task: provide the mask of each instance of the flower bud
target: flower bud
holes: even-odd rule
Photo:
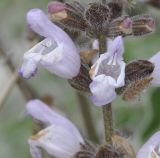
[[[108,35],[107,33],[108,37],[112,37],[111,38],[119,36],[119,35],[124,36],[130,35],[132,32],[132,25],[133,23],[131,19],[127,16],[124,16],[120,17],[112,21],[109,26]]]
[[[133,32],[132,34],[136,36],[142,35],[153,32],[155,28],[155,22],[153,18],[154,17],[152,17],[148,15],[138,15],[140,16],[136,16],[132,17],[133,23]]]
[[[57,22],[61,24],[65,27],[69,29],[77,30],[81,30],[84,31],[87,26],[86,22],[83,17],[84,9],[82,5],[81,7],[81,4],[77,2],[72,3],[70,4],[68,3],[52,2],[48,4],[48,12],[51,20],[55,22]]]

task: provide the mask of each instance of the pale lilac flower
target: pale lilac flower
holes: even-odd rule
[[[95,105],[100,106],[107,104],[111,102],[116,98],[116,94],[115,89],[116,88],[124,86],[125,82],[124,80],[125,78],[125,64],[123,61],[123,54],[124,50],[123,45],[123,40],[121,36],[116,37],[112,42],[111,39],[108,43],[108,51],[100,56],[100,57],[92,67],[90,71],[90,74],[92,78],[92,82],[90,85],[90,89],[92,94],[91,99]]]
[[[37,134],[33,136],[29,139],[30,151],[33,158],[41,158],[41,152],[40,148],[42,148],[48,152],[51,156],[55,156],[57,158],[68,158],[73,157],[73,155],[80,151],[81,145],[82,144],[84,144],[84,141],[80,133],[73,123],[64,117],[55,112],[45,104],[39,100],[33,100],[28,103],[26,108],[27,108],[28,113],[34,118],[42,122],[46,125],[48,126],[48,127],[42,130]]]
[[[78,74],[80,67],[80,57],[76,47],[70,37],[60,28],[51,22],[45,14],[39,9],[33,9],[28,12],[27,17],[27,21],[31,29],[40,35],[44,37],[45,37],[45,39],[36,45],[27,52],[24,55],[23,63],[21,68],[20,70],[20,74],[25,78],[29,78],[35,75],[36,72],[39,65],[40,65],[50,71],[50,72],[67,79],[70,79],[74,77]]]
[[[143,145],[139,151],[138,150],[137,157],[135,158],[160,158],[160,147],[159,149],[160,145],[160,131],[158,132],[157,132]]]
[[[152,74],[151,73],[151,77],[154,79],[151,81],[152,86],[160,86],[160,52],[157,53],[152,57],[151,58],[149,61],[153,63],[155,67],[154,66],[154,70]]]

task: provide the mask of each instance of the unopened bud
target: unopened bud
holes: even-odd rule
[[[48,7],[48,11],[50,19],[61,24],[65,27],[69,29],[80,30],[85,31],[85,30],[87,26],[86,22],[82,15],[82,5],[81,8],[77,6],[79,5],[77,4],[81,5],[77,2],[73,3],[74,4],[65,3],[55,2],[51,2],[53,3],[49,3]]]
[[[142,35],[153,32],[155,28],[155,20],[153,19],[154,18],[148,15],[142,15],[138,16],[132,17],[133,23],[133,35],[137,36]]]
[[[121,35],[122,36],[126,36],[132,34],[132,27],[133,23],[131,19],[127,16],[122,16],[124,17],[120,17],[114,20],[110,23],[108,33],[108,37],[116,37]]]

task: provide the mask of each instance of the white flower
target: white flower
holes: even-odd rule
[[[91,99],[94,103],[95,105],[100,106],[107,104],[111,102],[115,99],[116,95],[115,88],[121,87],[124,86],[125,82],[124,80],[125,78],[125,64],[123,61],[123,54],[124,50],[123,45],[123,40],[121,36],[120,36],[111,41],[111,39],[108,43],[108,51],[100,56],[100,57],[97,61],[92,67],[90,71],[90,74],[92,78],[92,82],[90,85],[90,89],[92,94]]]
[[[54,156],[57,158],[70,158],[74,156],[79,150],[80,152],[81,144],[84,144],[84,141],[77,128],[69,120],[50,109],[49,107],[42,102],[38,100],[31,100],[27,105],[27,109],[28,113],[34,117],[36,119],[42,122],[48,126],[48,127],[42,130],[37,134],[33,136],[29,139],[30,151],[33,158],[41,158],[41,152],[40,148],[42,148],[47,151],[50,155]]]
[[[137,155],[137,157],[135,158],[160,158],[160,152],[159,148],[160,142],[160,132],[156,132],[141,148],[138,152]]]
[[[43,41],[34,46],[34,47],[24,54],[24,57],[22,66],[20,70],[20,74],[25,78],[29,78],[35,75],[36,72],[39,65],[40,65],[50,71],[50,72],[67,79],[70,79],[74,77],[79,73],[80,65],[80,57],[76,47],[70,37],[60,28],[51,22],[45,14],[39,9],[34,9],[30,11],[29,11],[27,15],[27,21],[31,29],[37,33],[45,38]]]

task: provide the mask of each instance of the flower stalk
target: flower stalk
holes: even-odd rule
[[[106,143],[112,145],[112,141],[113,127],[112,112],[112,106],[110,102],[109,104],[102,106],[103,117],[104,125],[105,139]],[[106,46],[107,48],[106,43],[106,38],[102,33],[99,38],[99,53],[101,54],[103,53],[107,50]]]
[[[91,112],[90,106],[87,100],[86,99],[81,93],[77,92],[77,96],[78,98],[81,111],[84,121],[85,126],[90,140],[91,140],[96,143],[98,143],[99,142],[95,127],[94,126],[94,125]]]
[[[112,143],[113,126],[112,113],[112,104],[110,103],[106,105],[105,104],[102,108],[103,114],[104,125],[105,135],[105,139],[106,143],[111,145]]]

